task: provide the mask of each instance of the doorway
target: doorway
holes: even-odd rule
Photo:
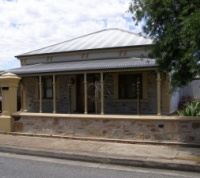
[[[77,113],[84,113],[84,75],[82,74],[78,74],[76,77],[76,108]],[[93,96],[94,94],[95,93],[93,88],[88,89],[88,87],[87,85],[87,90],[88,98],[87,96],[88,109],[88,113],[94,113],[95,111],[95,104],[93,99],[95,97]],[[88,74],[87,77],[87,81],[88,85],[91,83],[95,81],[95,74]]]

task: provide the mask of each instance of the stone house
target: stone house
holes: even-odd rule
[[[140,114],[162,114],[166,115],[176,110],[177,106],[178,98],[169,95],[169,91],[168,74],[160,74],[156,72],[156,59],[148,58],[149,48],[152,44],[152,40],[124,30],[116,29],[107,29],[57,44],[16,56],[21,62],[22,67],[8,71],[21,77],[20,87],[23,88],[21,93],[22,97],[22,111],[37,113],[94,113],[107,114],[138,114],[138,98],[140,98]]]
[[[21,61],[21,67],[7,71],[0,77],[0,85],[2,89],[2,114],[0,117],[0,131],[9,131],[53,135],[61,135],[67,137],[79,137],[93,138],[135,141],[190,143],[200,144],[200,119],[188,117],[170,116],[166,116],[177,110],[179,99],[179,93],[169,94],[169,73],[157,73],[156,59],[149,58],[150,47],[153,45],[152,40],[127,31],[116,29],[106,29],[57,44],[16,56]],[[21,108],[17,113],[17,87],[18,89],[18,95],[21,99]]]

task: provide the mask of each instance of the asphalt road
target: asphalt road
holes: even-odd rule
[[[200,177],[200,173],[194,173],[184,172],[165,170],[149,169],[143,168],[136,168],[130,167],[109,165],[83,162],[64,160],[48,158],[35,157],[31,156],[17,155],[4,153],[0,153],[0,178],[191,178]]]

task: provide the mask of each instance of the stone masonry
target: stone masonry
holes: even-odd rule
[[[43,117],[39,117],[31,116],[25,117],[24,115],[19,121],[15,121],[15,132],[20,132],[42,134],[55,135],[59,135],[77,137],[86,137],[110,139],[132,140],[155,141],[170,142],[174,142],[191,143],[200,144],[200,120],[193,121],[187,120],[172,120],[174,121],[167,120],[163,121],[159,120],[149,120],[121,119],[98,119],[92,118],[88,119],[82,118],[63,118]]]

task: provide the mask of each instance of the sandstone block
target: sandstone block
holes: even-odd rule
[[[14,131],[17,132],[23,132],[23,123],[21,122],[14,122]]]
[[[177,133],[179,131],[178,122],[170,122],[166,121],[164,126],[165,132],[166,133]]]

